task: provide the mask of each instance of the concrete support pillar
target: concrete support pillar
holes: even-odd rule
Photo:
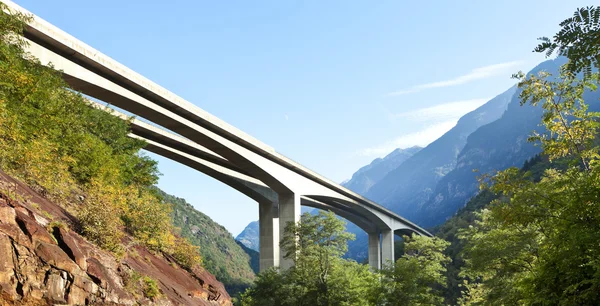
[[[381,269],[381,249],[380,244],[381,246],[380,233],[368,233],[368,256],[369,266],[375,271]]]
[[[301,205],[300,196],[296,194],[291,193],[287,194],[279,194],[279,223],[280,239],[283,238],[283,234],[286,226],[290,222],[295,224],[300,221],[300,217]],[[284,258],[285,252],[280,251],[280,267],[284,270],[288,269],[294,265],[294,260],[290,258]]]
[[[259,203],[259,252],[260,256],[259,263],[259,269],[261,272],[272,267],[278,267],[280,258],[279,251],[279,226],[278,209],[275,203],[269,202]]]
[[[382,267],[383,267],[394,262],[394,231],[392,230],[383,230],[381,235],[382,245],[381,247],[382,251]]]

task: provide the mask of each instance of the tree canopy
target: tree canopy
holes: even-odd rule
[[[597,305],[600,301],[600,247],[597,242],[600,235],[600,180],[598,135],[600,114],[588,111],[588,103],[598,103],[598,101],[585,101],[586,93],[597,90],[599,81],[597,69],[600,49],[599,22],[600,11],[595,6],[576,10],[574,16],[561,23],[562,30],[552,39],[542,38],[543,43],[536,48],[537,52],[546,51],[548,55],[557,50],[558,54],[569,58],[558,76],[543,72],[538,75],[516,74],[522,105],[540,106],[545,110],[541,122],[547,132],[532,135],[530,140],[540,144],[550,163],[539,180],[532,179],[531,171],[508,168],[488,178],[481,186],[498,196],[478,214],[478,220],[459,234],[466,243],[463,252],[466,264],[461,274],[467,279],[466,290],[461,302],[470,305]]]

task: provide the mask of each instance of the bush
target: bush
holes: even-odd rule
[[[153,279],[148,276],[144,276],[142,280],[144,285],[143,291],[145,296],[148,298],[153,299],[160,296],[160,290],[158,286],[157,281]]]
[[[152,250],[169,252],[175,244],[175,238],[172,232],[173,228],[170,215],[171,211],[170,206],[161,203],[153,193],[146,189],[138,189],[131,187],[126,189],[126,207],[122,217],[127,230]]]
[[[197,266],[201,266],[202,260],[200,253],[199,247],[193,245],[187,240],[183,238],[177,237],[176,241],[174,246],[172,255],[178,263],[186,269],[190,270]]]
[[[108,250],[119,253],[122,250],[121,241],[123,234],[121,229],[123,224],[120,218],[122,209],[118,189],[93,183],[84,204],[80,207],[78,215],[83,234],[91,241]]]

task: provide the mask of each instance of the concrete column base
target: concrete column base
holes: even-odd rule
[[[279,251],[279,221],[277,208],[274,203],[268,202],[263,203],[259,203],[259,270],[261,272],[273,267],[278,267],[280,258]]]
[[[369,266],[375,271],[381,269],[381,249],[380,244],[381,246],[380,233],[368,233],[368,258]]]
[[[285,228],[287,224],[292,223],[297,224],[300,220],[301,204],[300,195],[289,193],[291,194],[279,194],[279,225],[280,239],[283,238]],[[284,270],[291,268],[294,264],[294,258],[284,258],[285,252],[281,251],[279,252],[280,258],[280,268]]]
[[[389,265],[394,263],[394,230],[383,230],[381,236],[382,243],[381,247],[382,251],[382,267]]]

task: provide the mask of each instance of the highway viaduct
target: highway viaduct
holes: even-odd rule
[[[383,262],[394,259],[394,235],[412,233],[430,236],[427,231],[381,206],[323,177],[278,153],[272,148],[170,92],[10,1],[2,0],[12,12],[20,12],[33,17],[24,31],[24,36],[28,43],[27,51],[42,63],[60,71],[71,88],[84,94],[118,107],[162,127],[156,127],[136,119],[132,123],[132,137],[144,139],[148,144],[146,149],[202,172],[228,185],[258,202],[259,206],[260,250],[260,271],[272,267],[290,268],[294,261],[285,257],[279,249],[279,237],[288,222],[300,222],[300,206],[305,205],[331,211],[360,227],[369,234],[369,264],[376,269],[381,268]]]

